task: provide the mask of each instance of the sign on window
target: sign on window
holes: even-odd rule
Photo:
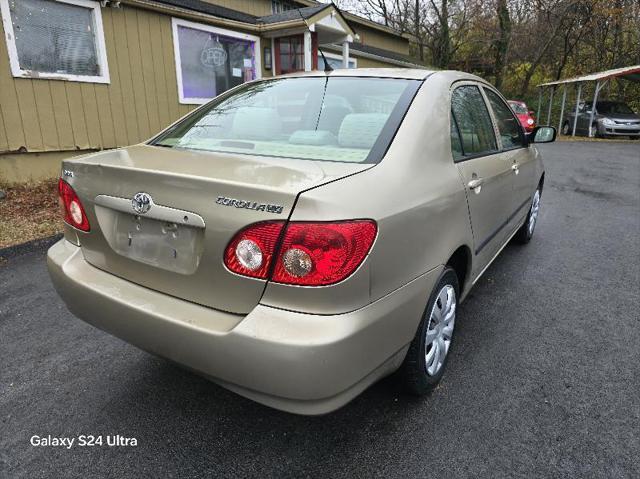
[[[256,42],[248,39],[235,37],[212,28],[199,28],[188,25],[177,24],[175,31],[177,35],[177,50],[179,66],[179,78],[180,100],[186,103],[203,103],[225,91],[243,83],[257,78],[256,70],[257,66],[256,57]]]

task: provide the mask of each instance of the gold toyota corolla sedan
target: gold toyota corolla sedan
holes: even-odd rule
[[[555,129],[541,126],[527,136],[502,95],[482,79],[462,72],[388,69],[359,69],[301,74],[247,83],[231,90],[189,114],[146,143],[65,160],[58,189],[66,233],[48,252],[48,266],[54,285],[72,313],[91,324],[145,350],[175,361],[246,397],[276,408],[300,414],[323,414],[342,406],[380,378],[397,370],[409,391],[424,395],[442,379],[454,337],[458,305],[512,236],[525,243],[531,239],[539,213],[544,174],[540,153],[532,143],[554,141]]]

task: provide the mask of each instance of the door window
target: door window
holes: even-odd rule
[[[452,115],[458,128],[462,154],[453,152],[454,158],[462,159],[466,157],[479,156],[498,151],[495,134],[489,113],[479,88],[473,85],[465,85],[457,88],[452,92],[451,109]]]
[[[486,88],[484,89],[494,114],[501,139],[503,149],[511,149],[521,147],[524,145],[522,130],[519,122],[514,115],[511,109],[495,92]]]
[[[455,161],[461,160],[464,156],[462,148],[462,143],[460,138],[460,134],[456,122],[455,118],[452,113],[450,121],[451,146],[452,150],[452,154]]]

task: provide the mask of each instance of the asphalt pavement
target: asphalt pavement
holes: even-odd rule
[[[319,417],[301,417],[273,410],[240,397],[170,363],[143,352],[72,317],[55,293],[46,271],[44,250],[40,249],[5,259],[0,266],[0,478],[77,477],[363,477],[640,477],[640,143],[561,142],[542,147],[547,171],[539,221],[532,243],[526,246],[509,245],[483,276],[459,311],[454,348],[443,383],[429,397],[418,399],[399,393],[393,376],[381,381],[338,412]],[[136,439],[137,446],[32,447],[30,438],[35,437],[121,436]]]

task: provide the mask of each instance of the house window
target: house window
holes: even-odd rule
[[[272,8],[272,14],[281,13],[285,11],[290,10],[297,8],[295,4],[291,2],[284,0],[272,0],[271,4]]]
[[[203,104],[225,91],[246,82],[260,77],[258,38],[250,35],[173,18],[174,49],[177,73],[179,101],[185,104]]]
[[[86,0],[0,0],[0,7],[7,43],[12,73],[14,77],[60,79],[84,82],[109,83],[109,77],[100,6],[98,2]]]
[[[276,54],[279,62],[277,66],[277,73],[282,74],[305,70],[304,69],[304,42],[303,35],[298,35],[294,36],[284,37],[276,39]]]

